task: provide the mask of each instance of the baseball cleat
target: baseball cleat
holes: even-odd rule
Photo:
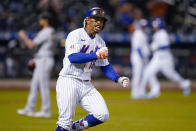
[[[145,95],[134,95],[130,97],[133,99],[145,99],[146,98]]]
[[[191,91],[190,86],[190,80],[185,80],[184,85],[183,94],[184,96],[188,96],[189,95]]]
[[[17,112],[19,115],[29,116],[33,116],[34,115],[34,111],[29,111],[25,109],[18,109]]]
[[[190,93],[190,88],[185,89],[183,90],[183,94],[184,96],[188,96]]]
[[[75,122],[74,122],[72,126],[72,130],[70,131],[80,131],[79,127],[80,129],[79,122],[79,121]]]
[[[146,95],[147,100],[148,99],[151,99],[160,97],[160,93],[150,93]]]
[[[51,113],[49,112],[45,112],[42,111],[34,113],[34,115],[33,116],[38,118],[42,118],[40,117],[45,118],[50,118],[51,117]]]
[[[70,131],[79,131],[84,130],[88,128],[88,122],[82,119],[83,120],[79,120],[73,123],[72,126],[72,130]]]
[[[55,131],[69,131],[59,126],[57,126],[56,130]],[[70,130],[69,130],[70,131]]]

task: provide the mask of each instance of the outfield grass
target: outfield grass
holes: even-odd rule
[[[101,91],[101,93],[105,99],[109,109],[110,113],[110,119],[105,123],[96,127],[89,129],[89,131],[152,131],[196,131],[196,92],[193,92],[190,96],[186,97],[182,96],[181,92],[163,92],[161,97],[157,99],[151,100],[131,100],[128,91]],[[52,118],[48,119],[38,118],[32,118],[28,117],[20,116],[16,114],[16,110],[24,106],[29,91],[4,91],[0,90],[0,131],[54,131],[56,126],[57,116],[58,118],[58,112],[56,104],[55,92],[52,90]],[[82,108],[77,107],[76,116],[76,120],[86,115],[86,112],[81,109]],[[38,105],[40,105],[40,97],[38,101]],[[39,110],[39,106],[35,109]]]

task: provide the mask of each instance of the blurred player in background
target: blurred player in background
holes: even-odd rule
[[[148,21],[144,19],[138,20],[137,27],[133,33],[131,37],[131,45],[132,49],[131,54],[132,74],[132,85],[131,95],[133,99],[135,99],[140,98],[140,94],[142,94],[139,89],[141,81],[143,74],[143,72],[148,62],[148,61],[150,54],[150,49],[148,41],[147,30],[148,26],[149,28]],[[154,84],[153,83],[152,81],[157,78],[156,77],[152,77],[150,80],[150,84]]]
[[[154,18],[152,22],[152,26],[155,33],[153,34],[151,48],[152,46],[153,56],[150,62],[146,68],[141,84],[141,89],[144,93],[147,83],[152,77],[156,76],[158,72],[160,72],[170,80],[176,82],[183,91],[184,95],[189,95],[190,91],[190,81],[183,78],[178,74],[175,70],[172,53],[171,54],[170,45],[170,39],[168,34],[166,30],[165,29],[165,23],[163,19],[159,18]],[[160,85],[158,81],[157,80],[152,82],[154,83],[150,85],[150,92],[148,93],[146,97],[149,98],[154,98],[159,96],[160,94]]]
[[[129,79],[126,77],[120,77],[115,71],[108,61],[108,50],[102,38],[98,34],[104,27],[106,20],[104,10],[98,7],[94,7],[88,11],[84,20],[84,28],[80,28],[73,31],[69,34],[66,40],[65,52],[65,56],[63,62],[63,68],[60,73],[57,82],[56,88],[57,98],[57,102],[59,110],[59,118],[57,122],[58,126],[55,131],[60,131],[79,130],[86,129],[90,127],[95,126],[104,122],[109,118],[109,113],[107,107],[103,98],[99,92],[94,87],[91,82],[91,72],[94,65],[99,66],[104,74],[113,81],[118,83],[124,87],[128,87]],[[75,109],[78,104],[89,113],[86,117],[73,123],[75,113]]]
[[[22,115],[38,117],[51,117],[50,104],[50,91],[49,86],[50,74],[54,64],[53,54],[54,42],[54,35],[55,31],[53,27],[52,28],[50,23],[51,19],[50,14],[46,12],[45,12],[41,14],[39,18],[39,22],[42,27],[42,29],[33,40],[30,40],[24,31],[19,31],[19,36],[24,42],[29,49],[33,49],[33,48],[37,49],[37,51],[34,57],[35,65],[35,69],[34,69],[32,78],[30,86],[30,92],[28,98],[27,103],[24,109],[19,109],[17,110],[18,114]],[[39,89],[41,93],[42,103],[41,111],[34,113],[34,110],[36,103],[38,93]]]

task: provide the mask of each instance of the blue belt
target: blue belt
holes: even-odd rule
[[[170,49],[170,46],[168,45],[164,46],[161,46],[157,49],[159,50],[163,50]]]

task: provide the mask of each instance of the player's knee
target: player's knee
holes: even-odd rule
[[[109,113],[106,113],[102,114],[102,121],[105,122],[109,119]]]
[[[105,122],[109,119],[109,113],[108,112],[104,112],[104,113],[95,114],[95,117],[100,120],[100,121]]]

